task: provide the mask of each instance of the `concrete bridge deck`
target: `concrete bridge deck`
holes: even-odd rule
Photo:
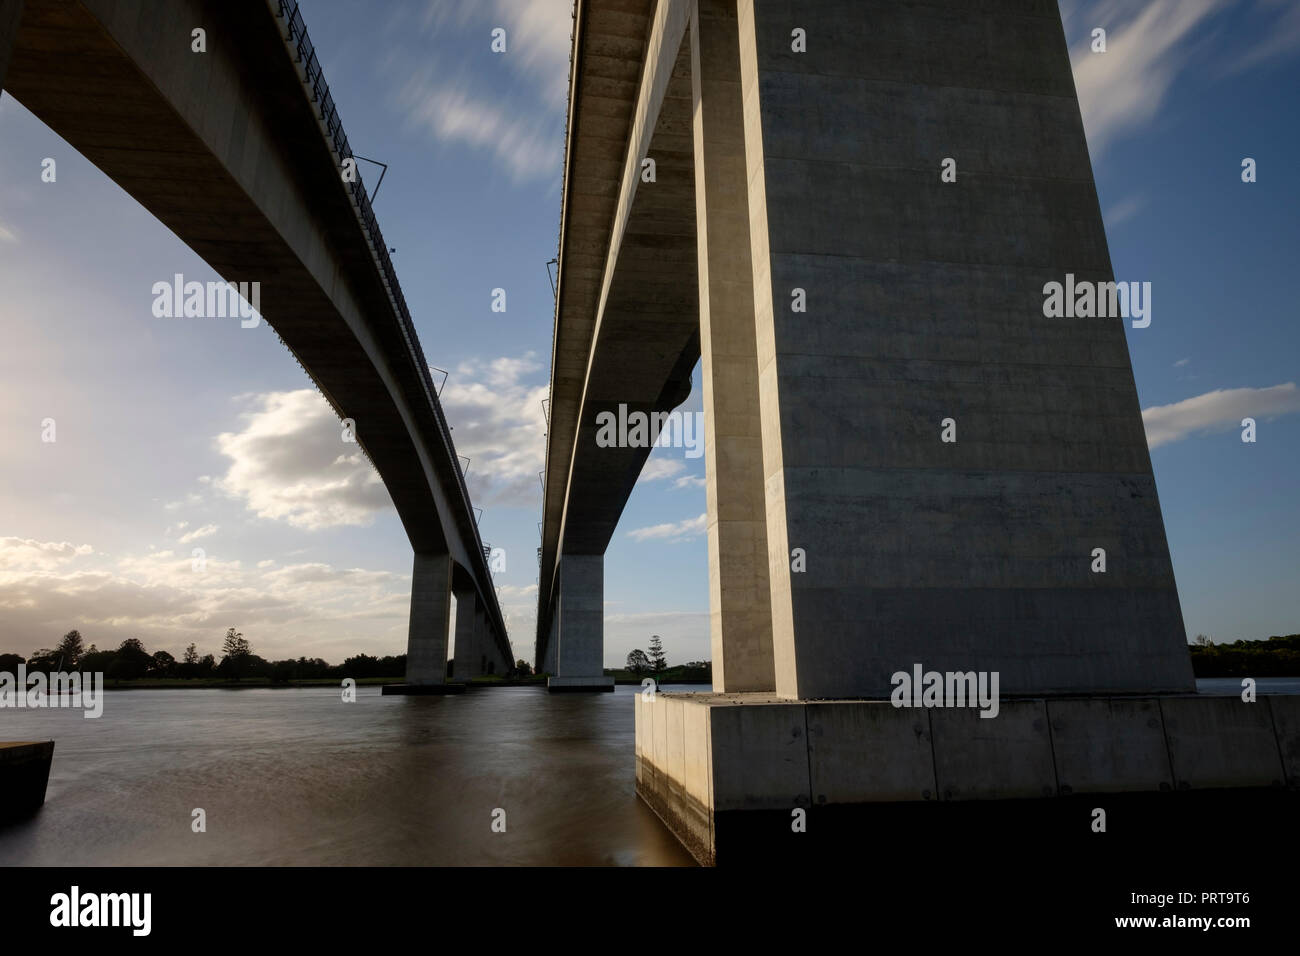
[[[455,448],[418,338],[360,176],[345,183],[342,162],[352,154],[295,1],[278,0],[0,0],[0,85],[151,212],[229,282],[260,282],[262,314],[342,420],[355,421],[357,443],[376,468],[394,502],[415,553],[408,677],[419,684],[444,681],[452,593],[460,600],[456,677],[510,669],[514,659]],[[192,30],[205,30],[206,52],[193,51]]]

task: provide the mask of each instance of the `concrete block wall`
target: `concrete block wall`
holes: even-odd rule
[[[1004,699],[996,718],[981,718],[976,708],[899,709],[884,701],[803,702],[762,694],[655,694],[651,699],[638,693],[635,704],[636,791],[699,860],[711,862],[721,819],[806,808],[864,808],[874,805],[1053,799],[1088,794],[1147,794],[1233,790],[1300,791],[1300,697],[1270,696],[1248,704],[1235,697]]]

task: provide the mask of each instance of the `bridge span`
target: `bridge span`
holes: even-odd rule
[[[137,200],[229,282],[259,282],[261,313],[338,415],[355,423],[356,442],[379,472],[414,549],[407,685],[432,692],[447,688],[449,630],[453,597],[456,609],[454,679],[507,671],[515,662],[463,474],[427,363],[361,177],[345,180],[343,163],[353,155],[295,0],[0,0],[0,86]],[[203,30],[203,52],[195,50],[195,30]]]

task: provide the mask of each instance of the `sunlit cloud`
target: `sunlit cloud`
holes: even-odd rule
[[[1142,414],[1149,447],[1154,448],[1195,435],[1220,432],[1239,427],[1243,418],[1266,419],[1300,411],[1300,392],[1294,382],[1266,388],[1245,388],[1217,390],[1171,404],[1143,409]]]

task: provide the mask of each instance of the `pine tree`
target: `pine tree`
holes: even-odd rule
[[[81,635],[78,630],[74,629],[65,634],[54,652],[61,657],[61,668],[65,670],[71,670],[76,668],[85,652]]]
[[[651,663],[651,668],[654,673],[661,673],[667,668],[665,655],[659,635],[653,635],[650,640],[649,645],[649,656]]]

